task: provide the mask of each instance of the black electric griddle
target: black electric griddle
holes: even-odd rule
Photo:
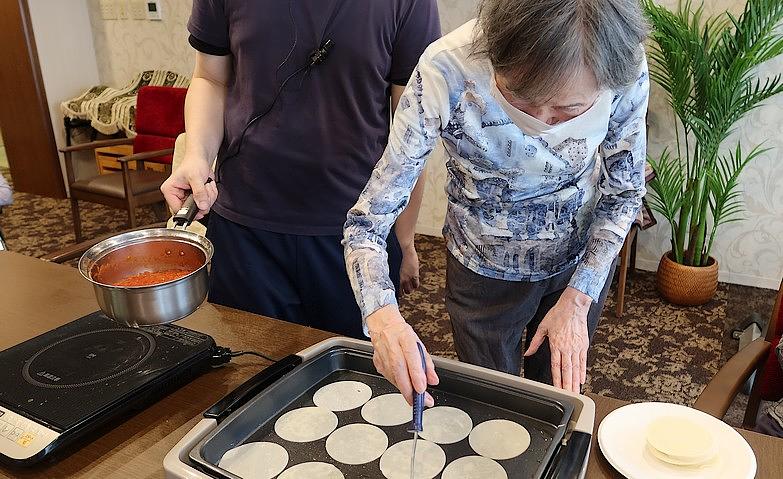
[[[163,325],[134,328],[121,326],[101,313],[96,312],[0,352],[0,462],[14,466],[31,465],[51,456],[56,456],[68,446],[92,440],[96,431],[117,417],[145,406],[185,383],[209,367],[215,344],[211,337],[182,327]]]
[[[218,467],[221,457],[230,449],[249,442],[266,441],[282,445],[289,453],[288,468],[304,462],[319,461],[333,464],[348,478],[382,478],[378,459],[364,465],[347,465],[336,462],[327,453],[325,447],[326,438],[308,443],[294,443],[283,440],[273,432],[276,419],[292,409],[313,405],[312,396],[319,388],[334,381],[351,380],[360,381],[370,386],[374,397],[397,391],[374,370],[371,351],[338,345],[330,348],[303,362],[301,355],[292,355],[259,374],[205,413],[205,418],[216,421],[216,426],[197,443],[186,450],[176,448],[170,452],[165,464],[170,477],[203,477],[236,479],[235,475]],[[471,374],[462,373],[440,367],[439,371],[440,385],[429,390],[438,405],[457,407],[469,414],[475,426],[489,419],[507,419],[523,425],[531,434],[531,444],[528,450],[515,458],[499,461],[510,478],[576,478],[583,474],[589,449],[590,435],[574,431],[570,435],[571,443],[565,446],[565,436],[575,408],[573,403],[517,387],[509,386]],[[441,445],[447,457],[447,464],[460,457],[474,454],[467,438],[455,444]],[[401,441],[411,439],[407,423],[399,426],[381,427],[388,437],[390,446]],[[359,408],[338,413],[338,428],[353,423],[363,423]],[[200,471],[199,476],[180,473],[186,466]]]

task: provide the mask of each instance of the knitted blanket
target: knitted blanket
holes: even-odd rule
[[[101,85],[93,87],[77,97],[61,103],[61,110],[64,116],[73,119],[82,119],[89,120],[92,127],[101,133],[108,135],[123,132],[129,137],[135,137],[135,115],[136,95],[139,89],[144,86],[188,87],[190,78],[171,71],[161,70],[150,70],[139,73],[127,86],[117,89]]]

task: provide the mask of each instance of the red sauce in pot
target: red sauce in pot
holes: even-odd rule
[[[165,271],[149,272],[145,272],[133,275],[116,282],[110,283],[115,286],[128,287],[150,286],[172,281],[183,277],[191,273],[193,271],[183,270],[163,270]]]

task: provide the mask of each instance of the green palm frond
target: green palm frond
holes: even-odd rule
[[[750,161],[770,150],[768,148],[754,147],[747,155],[743,155],[740,142],[738,142],[734,152],[729,152],[728,156],[723,155],[718,158],[717,167],[709,173],[709,185],[711,193],[710,200],[710,207],[714,222],[706,252],[708,256],[712,246],[718,226],[732,222],[741,221],[744,210],[744,203],[742,199],[742,193],[739,187],[739,176]]]
[[[684,200],[682,187],[685,179],[681,160],[672,156],[666,148],[658,159],[648,157],[648,161],[655,171],[657,176],[650,182],[649,204],[652,209],[666,218],[670,223],[673,234],[677,234],[678,216]],[[673,246],[673,250],[676,258],[681,262],[683,251],[679,248]]]
[[[783,19],[783,0],[748,0],[741,15],[735,16],[726,12],[706,19],[703,4],[697,6],[690,0],[681,1],[676,11],[670,11],[651,0],[641,0],[653,27],[649,52],[651,79],[661,86],[678,120],[675,124],[677,156],[666,153],[656,160],[651,160],[659,177],[651,186],[651,206],[669,220],[672,227],[672,246],[678,261],[697,265],[707,261],[718,227],[723,224],[741,219],[742,205],[739,189],[739,175],[747,163],[765,151],[757,147],[745,156],[739,144],[727,155],[720,155],[723,145],[746,114],[783,91],[783,75],[779,74],[768,78],[758,79],[758,66],[783,53],[783,37],[780,26]]]

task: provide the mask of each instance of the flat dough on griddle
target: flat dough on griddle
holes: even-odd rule
[[[337,381],[326,385],[317,390],[313,397],[313,401],[316,405],[335,412],[351,410],[360,407],[372,398],[372,389],[366,384],[356,381]]]
[[[505,470],[500,464],[493,460],[482,456],[466,456],[455,460],[448,465],[444,470],[441,479],[509,479]]]
[[[473,422],[469,415],[463,411],[457,408],[445,406],[440,406],[427,409],[423,412],[423,428],[420,437],[438,444],[452,444],[460,441],[468,437],[473,427]]]
[[[482,456],[497,460],[511,459],[523,453],[530,445],[530,434],[524,427],[514,422],[506,420],[489,420],[476,426],[469,436],[469,444],[475,452]]]
[[[219,467],[243,478],[250,479],[271,479],[281,473],[285,468],[290,458],[285,448],[277,444],[268,442],[251,442],[229,450],[223,455],[219,462]]]
[[[274,429],[276,434],[283,439],[292,442],[311,442],[325,437],[334,431],[338,424],[338,418],[333,412],[327,409],[319,407],[305,407],[292,410],[280,417],[275,423]]]
[[[386,479],[410,479],[410,470],[413,439],[399,442],[390,447],[382,456],[380,462],[380,469]],[[434,443],[420,438],[417,443],[416,447],[415,470],[415,479],[432,479],[442,470],[446,462],[445,453],[441,447]]]
[[[388,447],[388,437],[380,428],[367,424],[358,423],[344,426],[336,430],[326,439],[326,450],[330,457],[341,463],[355,465],[368,463],[380,457]]]
[[[299,464],[288,469],[280,475],[277,479],[300,479],[304,478],[311,479],[344,479],[345,477],[338,468],[331,464],[320,462],[309,462]]]
[[[364,420],[371,424],[379,426],[395,426],[403,424],[412,420],[412,408],[407,402],[401,394],[397,393],[387,394],[376,397],[367,402],[361,409],[361,415]]]

